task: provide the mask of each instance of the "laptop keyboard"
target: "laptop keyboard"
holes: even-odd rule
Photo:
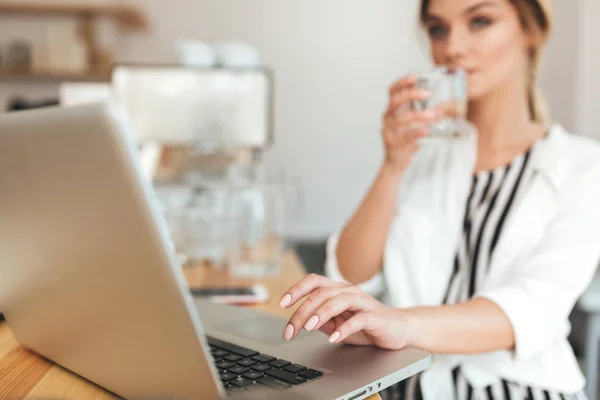
[[[226,342],[208,336],[208,341],[215,365],[218,370],[222,382],[228,394],[251,389],[256,385],[265,386],[278,390],[285,390],[323,376],[322,372],[299,365]]]

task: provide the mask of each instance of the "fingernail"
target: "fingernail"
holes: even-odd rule
[[[292,337],[294,333],[294,327],[290,324],[288,324],[285,329],[284,332],[283,336],[284,340],[288,341],[291,340]]]
[[[341,335],[340,332],[336,331],[328,338],[329,342],[333,344],[339,339]]]
[[[311,331],[315,328],[319,321],[319,317],[315,315],[308,320],[304,327],[307,331]]]
[[[290,294],[286,294],[281,300],[279,304],[280,307],[282,308],[286,308],[291,302],[291,296]]]

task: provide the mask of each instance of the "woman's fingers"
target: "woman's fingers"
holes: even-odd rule
[[[390,88],[390,98],[388,107],[383,117],[384,124],[382,132],[385,146],[385,160],[388,165],[392,166],[394,170],[403,171],[409,164],[418,146],[417,139],[428,135],[427,128],[442,115],[435,109],[428,109],[424,111],[413,110],[412,103],[425,100],[431,96],[432,92],[416,87],[417,77],[412,75],[403,78],[394,83]]]
[[[408,111],[402,112],[396,115],[395,119],[392,123],[398,124],[398,127],[406,127],[410,128],[413,127],[426,125],[435,122],[439,117],[439,113],[437,109],[429,109],[422,111]]]
[[[284,335],[284,339],[291,340],[295,338],[303,328],[310,331],[314,329],[319,322],[317,315],[317,311],[326,303],[340,294],[345,288],[343,287],[331,287],[327,288],[318,288],[313,291],[293,314],[287,323],[293,327],[293,335]]]
[[[342,283],[333,281],[323,276],[315,274],[310,274],[291,287],[282,297],[279,304],[283,308],[287,308],[292,306],[304,297],[308,295],[318,288],[326,288],[343,287],[348,285]]]
[[[404,90],[412,87],[416,84],[417,78],[415,75],[408,75],[398,80],[391,85],[389,91],[390,97],[394,96],[398,91]]]
[[[324,324],[321,326],[319,330],[324,333],[328,336],[332,334],[337,328],[338,325],[335,318],[332,320],[328,321]],[[340,326],[341,325],[345,320],[340,322]]]
[[[402,147],[407,146],[409,150],[413,147],[415,147],[411,145],[416,144],[417,140],[424,137],[429,134],[429,127],[422,127],[420,128],[416,128],[403,130],[399,129],[391,130],[386,130],[383,135],[386,146],[391,150]]]
[[[402,113],[397,116],[387,116],[384,126],[384,138],[388,141],[394,142],[417,139],[417,138],[425,136],[429,131],[429,126],[438,119],[438,113],[434,110],[429,110],[425,111],[410,111]]]
[[[314,314],[314,318],[319,322],[314,326],[306,326],[305,328],[310,331],[319,329],[325,323],[331,320],[337,316],[341,316],[349,311],[358,312],[367,312],[372,310],[375,306],[371,300],[375,300],[366,295],[349,292],[343,292],[332,298],[321,306]]]
[[[330,343],[339,343],[343,341],[354,334],[366,329],[369,329],[372,319],[372,315],[369,313],[362,312],[364,313],[358,313],[349,319],[340,326],[330,335],[328,339]]]
[[[410,88],[394,93],[390,98],[390,102],[389,109],[395,111],[401,109],[408,108],[412,102],[419,101],[423,101],[427,99],[431,96],[431,92],[427,90],[416,88]]]

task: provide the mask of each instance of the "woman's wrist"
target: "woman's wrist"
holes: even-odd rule
[[[402,178],[406,169],[406,167],[397,163],[395,163],[385,160],[382,165],[379,173],[380,177],[390,179],[399,182]]]
[[[402,335],[402,339],[406,344],[406,346],[416,347],[420,347],[419,338],[422,336],[424,321],[414,309],[396,309],[396,315],[399,322],[398,332]]]

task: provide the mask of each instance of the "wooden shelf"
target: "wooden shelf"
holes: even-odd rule
[[[100,17],[105,17],[115,19],[123,28],[131,30],[146,30],[148,27],[148,22],[145,16],[139,8],[133,6],[114,4],[75,4],[66,2],[46,3],[37,3],[32,1],[20,0],[11,0],[13,1],[0,0],[0,15],[13,14],[51,16],[69,16],[89,18]]]
[[[5,83],[50,83],[73,82],[96,82],[94,83],[110,82],[110,78],[108,74],[89,74],[85,75],[81,74],[50,74],[52,73],[44,74],[40,73],[24,74],[16,74],[0,73],[0,84]]]

